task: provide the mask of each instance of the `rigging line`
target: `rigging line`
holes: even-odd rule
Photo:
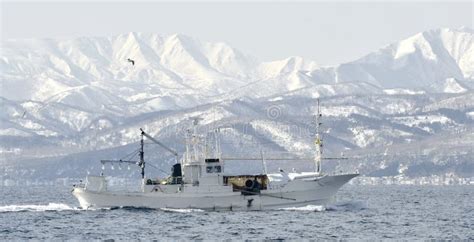
[[[127,158],[129,157],[134,153],[136,152],[134,151],[131,153],[127,154],[119,159],[122,160],[129,160]]]
[[[129,158],[129,160],[133,160],[139,153],[138,151],[134,153],[134,155]]]
[[[139,152],[140,148],[137,149],[130,153],[125,155],[125,156],[120,159],[121,160],[128,160],[130,159],[126,159],[131,156],[132,156],[132,158]]]
[[[135,151],[131,153],[126,155],[126,156],[121,159],[123,160],[131,160],[131,156],[132,157],[136,155],[138,151]]]

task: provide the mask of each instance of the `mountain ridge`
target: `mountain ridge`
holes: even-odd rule
[[[199,88],[201,92],[210,96],[227,92],[259,81],[272,83],[275,87],[265,91],[278,94],[278,89],[290,91],[300,88],[323,84],[335,84],[343,82],[368,82],[383,88],[419,88],[431,92],[443,92],[441,87],[447,78],[453,78],[472,89],[472,73],[474,73],[474,60],[473,34],[464,28],[464,33],[459,30],[442,29],[426,31],[378,50],[351,62],[329,67],[321,67],[314,62],[295,57],[269,62],[260,62],[223,43],[202,42],[182,34],[165,35],[137,33],[133,32],[112,37],[88,38],[84,37],[63,41],[49,39],[20,41],[10,46],[12,41],[2,44],[2,49],[6,54],[1,60],[3,86],[9,91],[14,84],[12,78],[34,87],[38,84],[28,79],[34,78],[45,86],[49,91],[77,85],[111,81],[135,82],[158,86],[162,88],[184,88],[193,94],[193,88]],[[37,92],[2,92],[2,96],[15,100],[25,99],[46,100],[47,92],[36,86]],[[124,60],[128,58],[135,59],[136,66],[131,66]],[[459,47],[449,49],[443,48],[449,44]],[[442,49],[432,52],[437,45],[441,45]],[[290,83],[281,83],[283,79]],[[258,96],[266,95],[258,92]]]
[[[311,151],[315,100],[321,99],[327,127],[324,132],[329,154],[337,154],[341,151],[359,157],[343,166],[371,174],[390,164],[394,167],[404,166],[407,172],[397,175],[418,174],[421,162],[431,162],[435,172],[441,174],[463,170],[460,174],[474,174],[469,165],[474,153],[466,148],[474,142],[467,133],[474,129],[474,108],[472,100],[474,93],[474,31],[467,29],[437,29],[423,32],[375,51],[356,60],[329,67],[295,56],[280,60],[263,62],[223,43],[202,42],[191,37],[179,34],[169,35],[130,33],[109,37],[85,37],[66,40],[23,40],[2,42],[0,105],[4,111],[0,115],[0,162],[6,170],[13,169],[7,177],[19,175],[24,168],[35,177],[43,172],[53,176],[77,176],[81,167],[92,167],[91,158],[117,158],[135,144],[139,128],[143,128],[158,138],[180,147],[183,132],[193,117],[202,117],[203,130],[224,126],[225,151],[232,152],[247,147],[248,152],[259,152],[258,147],[270,151],[299,153]],[[170,160],[165,154],[152,154],[153,159]],[[62,172],[50,172],[56,164],[61,164]],[[449,136],[448,145],[438,138]],[[327,164],[328,169],[337,169],[335,164]],[[134,59],[135,64],[127,63],[127,58]]]

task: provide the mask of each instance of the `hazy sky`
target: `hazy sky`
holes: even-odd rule
[[[395,41],[400,40],[422,31],[443,27],[457,28],[463,26],[473,27],[473,5],[472,1],[458,2],[400,2],[396,1],[388,2],[374,1],[368,2],[348,1],[326,2],[275,2],[269,1],[256,3],[242,2],[145,2],[108,1],[99,3],[89,2],[73,2],[68,0],[67,3],[53,2],[1,2],[1,39],[43,37],[102,36],[129,32],[182,33],[198,38],[203,41],[223,41],[244,52],[258,57],[263,60],[272,60],[285,58],[289,56],[302,56],[322,64],[335,64],[353,60]]]

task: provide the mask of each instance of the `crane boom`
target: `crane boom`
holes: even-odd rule
[[[142,133],[142,135],[143,135],[152,141],[168,151],[173,154],[176,157],[176,161],[178,157],[178,153],[174,150],[166,146],[166,145],[155,139],[151,136],[145,132],[140,127],[140,129]]]
[[[103,160],[99,161],[103,164],[108,163],[122,163],[137,164],[139,163],[139,161],[125,160]]]
[[[291,158],[274,158],[270,157],[270,158],[265,157],[265,160],[270,160],[268,161],[275,160],[280,160],[284,161],[289,160],[287,161],[294,160],[300,160],[305,161],[314,159],[313,157]],[[263,158],[258,158],[240,157],[223,157],[220,159],[227,160],[260,160]],[[349,158],[343,157],[323,157],[320,159],[327,160],[346,160]]]

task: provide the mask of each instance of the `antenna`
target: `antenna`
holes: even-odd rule
[[[140,147],[139,156],[140,158],[139,165],[141,168],[141,175],[144,182],[145,176],[145,169],[144,152],[144,133],[142,130],[141,135]]]
[[[197,127],[199,123],[200,119],[199,117],[195,117],[194,119],[193,117],[193,127],[192,142],[192,146],[194,158],[194,160],[196,160],[198,159],[197,144],[198,140]]]
[[[320,130],[320,126],[322,125],[321,120],[320,120],[322,116],[320,108],[320,102],[318,97],[317,101],[317,105],[316,122],[316,133],[315,146],[315,150],[316,152],[314,162],[315,160],[315,172],[319,174],[320,172],[321,174],[321,167],[322,153],[323,141],[321,137]]]
[[[214,131],[215,139],[215,156],[216,158],[220,158],[220,142],[219,138],[220,128],[216,128]]]
[[[216,126],[217,121],[216,116],[216,107],[214,102],[212,107],[213,115],[212,129],[214,132],[215,146],[214,150],[215,154],[214,153],[215,158],[219,158],[219,150],[218,133],[219,131],[217,127]]]

